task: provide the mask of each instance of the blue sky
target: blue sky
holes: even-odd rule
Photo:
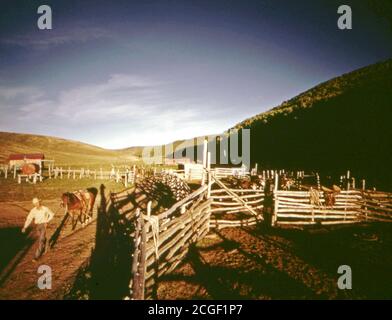
[[[256,1],[215,0],[211,1],[45,1],[15,1],[2,1],[0,19],[0,131],[7,131],[51,135],[85,142],[108,148],[117,148],[168,143],[173,140],[221,132],[246,118],[267,110],[319,83],[341,74],[392,56],[392,31],[386,17],[380,16],[367,5],[367,1],[344,1],[353,8],[353,30],[343,32],[337,28],[337,9],[341,2],[333,0],[303,1],[262,0]],[[37,26],[37,7],[42,4],[50,4],[53,11],[53,30],[39,30]]]

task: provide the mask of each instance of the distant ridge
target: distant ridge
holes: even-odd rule
[[[57,165],[97,165],[101,163],[107,164],[112,162],[114,163],[127,161],[131,161],[136,159],[133,155],[133,147],[126,150],[109,150],[81,142],[54,137],[39,135],[4,132],[0,132],[0,161],[5,163],[11,153],[44,153],[47,159],[55,159]]]

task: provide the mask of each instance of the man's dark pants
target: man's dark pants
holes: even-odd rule
[[[38,247],[36,250],[35,255],[35,259],[36,259],[40,258],[45,251],[46,245],[46,224],[44,223],[40,224],[38,224],[37,223],[36,228],[38,235]]]

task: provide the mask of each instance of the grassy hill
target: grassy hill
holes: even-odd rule
[[[363,176],[372,183],[391,186],[392,136],[392,59],[341,76],[321,84],[268,111],[257,115],[238,124],[235,128],[246,128],[251,129],[251,155],[252,161],[270,167],[315,169],[324,172],[342,172],[348,168],[352,169],[357,177]]]
[[[52,137],[37,135],[0,132],[0,162],[6,162],[9,155],[13,153],[44,153],[47,159],[54,159],[57,165],[88,166],[94,167],[103,164],[109,165],[111,163],[119,164],[137,160],[134,154],[134,149],[130,148],[125,150],[108,150],[95,146],[75,141]]]
[[[245,128],[251,129],[251,161],[264,168],[280,168],[308,170],[316,170],[324,174],[340,174],[350,168],[358,179],[366,178],[369,184],[392,189],[392,174],[390,168],[392,160],[392,59],[338,77],[321,84],[268,111],[245,120],[234,127],[238,129]],[[144,147],[135,147],[119,150],[107,150],[83,143],[57,138],[33,135],[0,132],[0,161],[5,160],[10,153],[43,152],[47,158],[54,158],[57,164],[79,164],[85,166],[106,163],[123,163],[138,160]],[[174,142],[174,147],[185,141],[179,140]]]

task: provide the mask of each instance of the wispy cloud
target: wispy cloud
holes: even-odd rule
[[[134,145],[149,145],[167,143],[173,140],[185,138],[203,134],[217,132],[224,129],[226,124],[222,123],[222,119],[214,117],[213,107],[208,105],[201,105],[192,101],[179,100],[172,96],[168,96],[164,89],[165,83],[160,82],[133,75],[115,74],[103,82],[86,85],[62,91],[53,96],[46,94],[41,88],[31,87],[0,87],[0,110],[7,110],[7,116],[0,119],[0,126],[4,129],[9,128],[12,122],[12,132],[17,128],[22,128],[31,132],[41,132],[42,126],[46,128],[48,134],[58,134],[56,128],[62,128],[68,136],[100,145],[106,147],[116,148]],[[208,116],[201,110],[209,110]]]
[[[113,38],[114,34],[103,28],[97,27],[92,27],[74,26],[67,28],[56,28],[43,32],[37,31],[26,34],[14,35],[1,39],[0,42],[2,45],[11,46],[25,47],[42,50],[50,47],[76,43],[81,43],[93,40]]]
[[[42,91],[32,86],[17,86],[13,87],[7,86],[0,86],[0,102],[1,100],[8,101],[22,96],[26,96],[32,99],[36,99],[42,96],[43,95]]]

